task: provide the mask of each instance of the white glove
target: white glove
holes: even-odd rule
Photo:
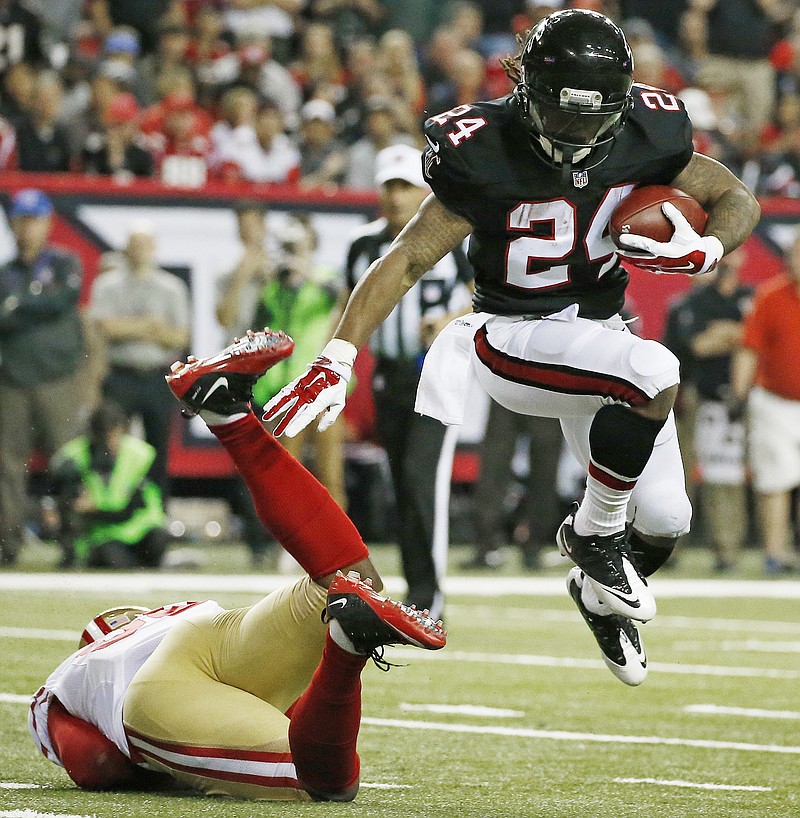
[[[277,438],[284,433],[290,438],[295,436],[313,421],[320,413],[325,412],[318,426],[321,433],[331,426],[344,408],[348,383],[352,374],[352,368],[357,352],[354,345],[342,339],[335,338],[330,341],[304,374],[286,386],[266,404],[263,420],[271,420],[285,413],[284,417],[275,428],[274,433]]]
[[[669,202],[663,202],[662,207],[663,214],[671,221],[675,228],[672,238],[667,242],[657,242],[647,237],[633,234],[620,234],[619,241],[626,248],[619,251],[620,255],[634,263],[639,268],[656,273],[680,273],[688,275],[699,275],[713,270],[724,254],[724,249],[720,240],[715,236],[700,236],[692,227],[675,205]]]

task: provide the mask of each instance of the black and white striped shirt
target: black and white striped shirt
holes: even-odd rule
[[[472,293],[469,285],[473,278],[473,271],[462,246],[458,246],[421,277],[405,295],[375,332],[370,341],[370,348],[375,356],[393,359],[412,359],[425,351],[420,339],[420,326],[422,318],[437,318],[448,313],[466,310],[471,303]],[[345,275],[348,288],[352,290],[371,264],[386,252],[393,238],[385,219],[379,219],[366,225],[355,234],[347,256]]]

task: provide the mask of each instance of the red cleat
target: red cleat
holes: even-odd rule
[[[189,356],[186,363],[176,361],[171,368],[171,373],[164,377],[170,389],[184,406],[183,415],[192,416],[204,409],[219,415],[230,415],[249,411],[252,398],[252,388],[260,376],[275,364],[289,356],[294,348],[294,341],[282,331],[274,331],[267,328],[258,332],[248,331],[246,335],[212,357],[199,359]]]
[[[445,647],[447,634],[440,621],[432,620],[426,611],[421,611],[379,595],[371,588],[371,579],[361,580],[358,572],[352,571],[346,575],[338,571],[328,590],[326,611],[328,620],[336,620],[358,653],[375,656],[373,652],[385,645],[410,645],[429,650],[437,650]],[[375,661],[382,659],[380,654]]]

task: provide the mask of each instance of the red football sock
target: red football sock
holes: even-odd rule
[[[323,485],[291,455],[280,444],[261,424],[254,414],[249,413],[246,417],[228,424],[210,427],[232,458],[250,491],[260,520],[312,578],[322,577],[367,558],[368,550],[352,522],[333,499]]]
[[[345,792],[358,781],[360,762],[356,747],[361,715],[361,673],[369,657],[352,654],[337,645],[328,634],[320,663],[307,690],[292,707],[289,729],[289,743],[298,778],[311,790],[321,795],[334,795]]]

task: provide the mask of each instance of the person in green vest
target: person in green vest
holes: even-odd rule
[[[128,433],[128,420],[122,409],[115,404],[108,402],[100,405],[91,415],[87,433],[70,441],[58,450],[51,462],[56,517],[64,564],[72,562],[89,567],[158,567],[166,547],[165,514],[161,490],[148,476],[157,453],[152,445]]]
[[[281,229],[280,257],[273,276],[264,287],[254,316],[254,326],[282,330],[295,340],[295,353],[271,368],[257,383],[254,389],[254,399],[263,406],[287,383],[304,373],[307,355],[314,356],[330,337],[338,314],[337,306],[339,293],[335,270],[315,263],[316,235],[311,225],[299,218],[293,218]],[[322,434],[311,432],[280,440],[295,458],[301,459],[304,447],[313,448],[314,464],[313,471],[341,507],[346,509],[347,501],[344,480],[344,459],[343,454],[344,420],[340,419]]]

